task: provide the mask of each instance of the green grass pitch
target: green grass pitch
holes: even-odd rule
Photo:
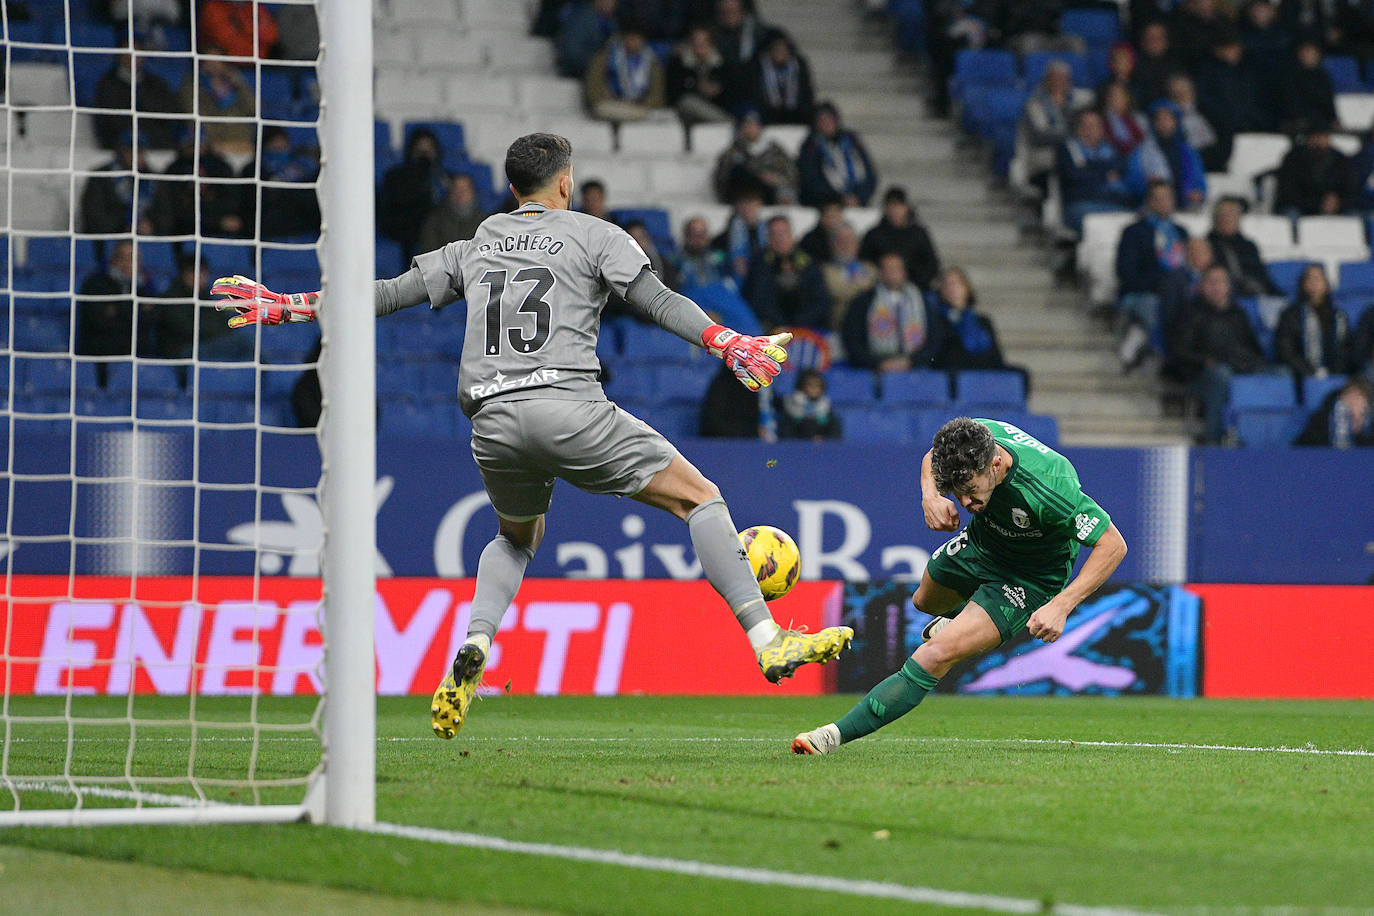
[[[377,817],[383,821],[525,841],[1010,898],[961,911],[1004,910],[1019,901],[1178,913],[1242,913],[1270,907],[1335,908],[1362,912],[1374,905],[1374,704],[1357,702],[1265,702],[1141,699],[935,697],[893,726],[824,758],[794,757],[788,750],[792,734],[840,716],[855,698],[542,698],[501,696],[480,702],[461,736],[446,743],[429,734],[426,697],[378,700]],[[959,908],[464,847],[304,825],[215,827],[28,828],[0,830],[0,876],[8,905],[24,912],[246,912],[545,912],[602,913],[961,912]],[[11,748],[10,772],[60,771],[65,731],[30,727]],[[318,747],[298,733],[267,733],[258,762],[267,777],[307,768]],[[138,772],[185,771],[185,742],[153,730],[135,754]],[[91,771],[124,757],[126,742],[118,728],[103,742],[78,743],[77,762]],[[312,704],[304,700],[263,700],[263,718],[306,719]],[[138,698],[140,716],[184,708],[185,701]],[[61,804],[60,797],[25,795],[26,804]],[[1338,748],[1364,754],[1313,753]]]

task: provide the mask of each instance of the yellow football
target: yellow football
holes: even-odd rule
[[[772,601],[785,596],[797,582],[800,574],[800,554],[795,541],[781,529],[767,525],[751,526],[738,534],[765,600]]]

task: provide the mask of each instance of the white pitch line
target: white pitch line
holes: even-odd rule
[[[132,801],[141,801],[146,803],[179,807],[192,807],[215,806],[220,803],[205,802],[193,797],[92,786],[79,785],[74,787],[66,782],[51,782],[27,780],[7,780],[9,784],[19,791],[37,791],[66,795],[89,796],[112,799]]]
[[[860,880],[821,875],[811,875],[628,853],[612,850],[542,843],[519,842],[498,837],[381,822],[359,829],[364,832],[434,843],[608,865],[770,886],[777,886],[951,907],[980,908],[1006,913],[1033,914],[1049,912],[1066,916],[1150,916],[1144,911],[1126,908],[1056,904],[1047,910],[1042,900],[954,891],[884,882]]]

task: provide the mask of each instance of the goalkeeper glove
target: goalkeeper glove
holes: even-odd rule
[[[234,309],[239,313],[227,321],[230,328],[237,328],[252,324],[277,325],[288,322],[312,322],[316,320],[320,292],[283,294],[273,292],[254,280],[240,275],[217,279],[211,289],[212,295],[226,297],[215,306],[217,310]]]
[[[743,384],[753,392],[768,386],[781,370],[781,365],[787,358],[785,347],[793,338],[790,332],[760,337],[744,335],[720,325],[712,325],[702,332],[703,345],[711,355],[721,358]]]

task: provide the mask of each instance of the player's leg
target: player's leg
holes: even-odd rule
[[[987,571],[982,567],[977,551],[969,547],[967,531],[961,531],[934,552],[923,573],[921,582],[912,600],[915,609],[935,617],[922,628],[922,641],[928,641],[962,611],[968,596],[972,594],[986,578]]]
[[[798,667],[809,662],[825,662],[838,655],[852,640],[853,630],[847,627],[830,627],[813,634],[779,628],[769,612],[727,506],[717,487],[679,453],[640,490],[633,498],[670,512],[688,522],[689,534],[706,578],[731,608],[749,638],[765,677],[774,683],[793,674]]]
[[[924,626],[921,635],[923,641],[928,641],[955,618],[963,608],[967,599],[955,589],[935,582],[928,567],[923,573],[921,582],[912,599],[913,606],[921,612],[933,615],[933,619]]]
[[[986,610],[970,599],[959,614],[928,641],[919,646],[899,670],[871,689],[865,697],[837,721],[798,735],[792,743],[793,752],[799,754],[824,754],[845,743],[866,735],[899,718],[916,707],[954,665],[997,646],[1003,641],[1002,632]]]

